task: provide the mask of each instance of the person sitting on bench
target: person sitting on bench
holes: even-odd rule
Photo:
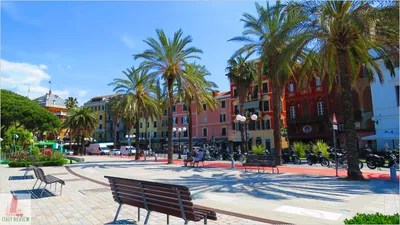
[[[197,162],[202,161],[202,160],[204,156],[204,152],[201,150],[199,150],[199,151],[195,157],[193,157],[191,164],[193,167],[195,163],[197,160]]]
[[[184,160],[184,165],[186,168],[188,162],[189,163],[191,164],[194,160],[194,159],[197,155],[197,153],[196,148],[193,147],[191,152],[187,154],[187,158],[188,159]]]

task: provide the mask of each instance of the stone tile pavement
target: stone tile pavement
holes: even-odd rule
[[[41,198],[33,198],[31,202],[32,210],[32,225],[53,224],[112,224],[113,219],[118,206],[118,204],[113,201],[110,189],[102,185],[87,180],[81,179],[71,174],[63,167],[44,167],[45,174],[51,174],[65,180],[66,184],[63,188],[61,197],[59,185],[56,192],[53,185],[50,189],[50,193],[45,192]],[[16,191],[30,193],[35,197],[41,193],[37,191],[30,191],[36,179],[13,180],[9,180],[10,176],[21,176],[25,173],[19,168],[10,168],[5,165],[0,165],[0,193],[8,193]],[[139,222],[137,222],[137,208],[126,206],[122,206],[118,220],[118,224],[143,224],[145,219],[146,211],[141,208],[141,217]],[[266,224],[260,222],[217,213],[218,221],[207,220],[209,224]],[[152,213],[148,224],[166,224],[166,216],[158,213]],[[174,217],[170,217],[170,224],[182,224],[183,220]],[[203,220],[197,223],[189,222],[191,224],[202,224]],[[28,174],[33,175],[33,171]]]

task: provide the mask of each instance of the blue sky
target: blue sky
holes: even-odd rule
[[[63,97],[73,96],[78,98],[80,105],[94,96],[112,94],[112,87],[107,86],[114,78],[122,76],[122,70],[139,63],[133,59],[132,54],[141,52],[147,47],[143,40],[149,37],[156,37],[155,29],[161,28],[170,36],[181,27],[185,35],[191,35],[193,39],[192,45],[203,50],[202,60],[197,62],[206,66],[212,74],[210,78],[219,85],[221,91],[229,90],[229,83],[225,75],[225,69],[227,60],[241,44],[226,41],[242,32],[243,24],[240,20],[244,12],[255,13],[254,1],[232,2],[179,2],[12,2],[2,3],[1,16],[1,72],[2,78],[1,87],[15,91],[26,96],[29,84],[31,98],[43,95],[49,88],[48,80],[52,80],[52,90]]]

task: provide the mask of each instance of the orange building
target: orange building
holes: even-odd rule
[[[65,106],[65,100],[60,97],[57,95],[52,94],[51,89],[49,92],[42,96],[35,99],[33,100],[37,102],[41,105],[41,106],[51,112],[55,115],[62,121],[64,120],[66,115],[67,115],[68,110]],[[59,140],[63,140],[64,138],[68,137],[67,131],[64,129],[62,129],[59,135]],[[53,134],[49,134],[47,137],[48,140],[53,140],[57,138]]]

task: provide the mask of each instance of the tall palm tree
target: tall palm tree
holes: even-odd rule
[[[116,95],[111,98],[109,103],[110,107],[110,113],[112,117],[112,121],[114,130],[114,148],[116,148],[117,142],[117,126],[118,124],[121,120],[124,115],[124,111],[126,103],[126,97],[125,99],[123,95]]]
[[[196,53],[202,53],[201,50],[194,47],[187,47],[192,41],[191,36],[182,37],[183,33],[181,29],[177,31],[172,39],[166,36],[163,30],[156,29],[158,41],[153,38],[149,38],[143,42],[148,44],[150,48],[144,51],[143,53],[134,55],[134,59],[143,59],[142,66],[143,68],[153,70],[152,74],[160,76],[164,79],[167,86],[169,103],[168,118],[168,162],[169,164],[173,163],[172,133],[173,125],[173,108],[175,101],[174,102],[173,88],[177,78],[185,76],[182,69],[186,61],[190,59],[201,59]]]
[[[256,78],[257,74],[257,70],[256,65],[254,61],[246,61],[250,55],[246,55],[246,58],[240,55],[235,58],[228,59],[228,64],[227,69],[229,76],[230,81],[236,85],[236,89],[238,94],[239,100],[240,109],[239,110],[241,115],[244,115],[244,104],[247,99],[246,97],[249,91],[250,86],[252,85]],[[242,123],[241,134],[241,146],[242,151],[246,152],[247,146],[244,145],[245,136],[244,129]]]
[[[69,109],[77,107],[78,102],[76,98],[72,97],[68,97],[65,101],[65,103],[64,103],[67,109],[69,110]]]
[[[94,133],[95,129],[97,128],[99,124],[99,120],[96,113],[92,108],[88,107],[81,107],[79,108],[72,108],[71,110],[66,117],[65,121],[64,122],[64,127],[66,127],[76,134],[80,136],[81,144],[81,150],[80,154],[82,155],[84,152],[84,140],[85,136]],[[70,143],[72,139],[73,138],[71,138]]]
[[[157,117],[160,113],[160,109],[154,94],[155,90],[154,80],[154,76],[149,74],[148,69],[142,68],[136,69],[133,67],[123,72],[126,79],[116,78],[110,85],[114,86],[114,91],[125,96],[127,104],[126,103],[125,109],[127,113],[128,118],[134,118],[136,130],[136,137],[135,141],[136,145],[136,160],[140,159],[139,158],[139,125],[141,116],[148,114],[150,118]]]
[[[190,64],[186,63],[184,67],[185,79],[178,79],[176,91],[177,101],[182,102],[187,106],[186,114],[187,112],[188,125],[189,149],[193,149],[193,132],[192,109],[192,104],[194,103],[196,112],[199,113],[204,110],[203,105],[205,103],[210,110],[216,110],[218,102],[212,93],[212,90],[219,87],[213,82],[209,81],[204,78],[210,74],[203,65],[201,66],[194,63]]]
[[[395,73],[393,63],[390,57],[390,48],[394,48],[397,55],[399,51],[398,39],[399,33],[399,15],[398,6],[381,2],[361,1],[330,1],[318,2],[310,1],[306,2],[291,2],[286,7],[286,14],[297,13],[303,20],[291,28],[291,35],[302,38],[301,49],[297,49],[299,57],[293,59],[302,63],[300,80],[317,69],[320,77],[327,82],[331,90],[336,76],[339,75],[344,118],[345,142],[348,153],[348,178],[356,180],[364,179],[358,165],[358,155],[356,137],[352,90],[352,83],[357,80],[362,64],[370,81],[374,81],[374,75],[377,74],[381,82],[383,82],[383,75],[381,69],[375,60],[382,59],[393,77]]]
[[[277,1],[274,8],[270,6],[268,1],[265,8],[258,3],[255,3],[257,14],[254,16],[247,13],[243,14],[244,30],[241,36],[235,37],[230,40],[244,43],[244,46],[235,52],[234,56],[239,55],[246,52],[250,55],[256,55],[260,56],[259,65],[260,72],[256,78],[260,88],[264,75],[271,81],[272,91],[274,141],[274,147],[277,155],[281,155],[281,151],[282,145],[281,140],[282,136],[281,132],[282,126],[281,120],[282,108],[281,109],[282,102],[281,100],[285,84],[294,73],[295,63],[292,59],[296,53],[296,49],[292,47],[299,43],[298,37],[289,36],[289,28],[291,28],[301,19],[294,15],[286,15],[281,5],[280,1]],[[292,48],[285,48],[288,44]]]

